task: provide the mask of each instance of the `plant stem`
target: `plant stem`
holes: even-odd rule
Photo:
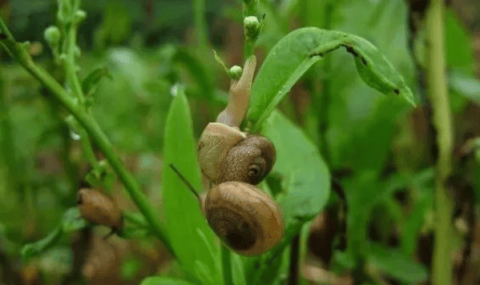
[[[76,33],[77,26],[71,23],[67,32],[66,45],[66,49],[65,51],[67,56],[64,61],[64,65],[66,73],[67,80],[69,84],[73,94],[78,98],[79,102],[84,103],[84,95],[82,90],[81,85],[76,72],[75,56],[76,50],[75,52],[76,46],[76,37],[77,31]]]
[[[229,248],[222,244],[221,246],[222,262],[222,266],[224,281],[224,285],[233,285],[232,267],[231,262],[231,253]]]
[[[5,24],[3,20],[3,19],[0,18],[0,32],[4,33],[7,37],[13,40],[15,40],[13,36]]]
[[[116,155],[110,142],[97,123],[92,117],[88,115],[84,107],[78,104],[77,100],[73,99],[70,95],[49,73],[39,66],[34,63],[24,44],[18,43],[14,41],[13,37],[9,37],[0,41],[11,55],[30,73],[46,87],[50,90],[55,97],[77,120],[84,128],[90,137],[96,144],[103,153],[111,166],[125,186],[126,189],[137,206],[151,226],[154,233],[165,245],[170,252],[174,254],[173,250],[169,241],[158,218],[158,213],[149,203],[147,198],[142,192],[139,185],[133,176],[127,170],[118,156]],[[0,16],[0,26],[5,34],[11,35]]]
[[[438,157],[436,168],[436,193],[435,202],[436,216],[433,261],[432,276],[432,284],[440,285],[445,284],[451,284],[452,280],[452,260],[451,256],[452,230],[452,223],[451,219],[453,208],[453,203],[451,198],[448,194],[445,183],[451,172],[452,162],[452,151],[453,147],[451,114],[449,104],[445,72],[444,31],[444,7],[443,0],[431,0],[426,15],[427,39],[427,81],[428,91],[433,110],[433,116],[432,121],[437,133]]]
[[[203,52],[207,50],[208,37],[207,36],[207,30],[205,16],[205,0],[193,0],[194,15],[194,19],[197,37],[198,44]]]

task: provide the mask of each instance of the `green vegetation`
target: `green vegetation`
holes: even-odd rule
[[[308,0],[278,1],[255,0],[231,1],[100,1],[58,0],[56,4],[45,0],[14,0],[0,6],[0,284],[25,284],[27,278],[37,278],[43,284],[239,284],[329,284],[344,278],[345,284],[444,284],[479,281],[467,275],[472,237],[478,223],[475,219],[480,177],[480,130],[474,120],[479,119],[480,81],[474,77],[475,63],[471,46],[472,38],[452,9],[439,0],[433,0],[420,11],[401,0],[359,1]],[[258,186],[279,204],[284,222],[283,239],[271,250],[259,256],[242,256],[224,246],[209,226],[197,199],[169,165],[174,165],[197,192],[206,192],[211,185],[202,175],[198,160],[198,140],[204,128],[217,117],[228,101],[228,82],[239,79],[246,58],[257,55],[257,70],[251,89],[249,108],[240,129],[269,138],[276,147],[276,162],[270,174]],[[103,190],[123,211],[123,230],[104,240],[110,229],[87,222],[77,208],[77,191],[85,186]],[[326,274],[313,274],[323,268]],[[415,26],[407,21],[416,18]]]

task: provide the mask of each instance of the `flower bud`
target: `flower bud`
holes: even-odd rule
[[[44,37],[48,44],[52,47],[57,47],[60,41],[61,37],[61,33],[58,27],[54,26],[51,26],[47,28],[44,33]]]
[[[230,78],[237,80],[241,78],[243,71],[243,70],[240,66],[236,65],[235,65],[230,68],[229,73]]]
[[[255,40],[257,39],[261,29],[261,26],[259,21],[257,17],[253,16],[249,16],[244,18],[244,29],[247,39],[251,40]]]
[[[87,16],[86,12],[82,10],[78,10],[75,14],[75,20],[74,20],[76,24],[78,24],[84,21]]]

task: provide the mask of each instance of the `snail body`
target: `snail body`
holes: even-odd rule
[[[208,179],[214,183],[216,183],[220,180],[221,164],[227,155],[228,151],[239,142],[246,138],[246,134],[235,128],[222,123],[214,122],[216,123],[209,123],[201,135],[198,146],[198,156],[202,172]]]
[[[239,254],[248,256],[261,254],[267,251],[277,244],[283,234],[283,225],[281,213],[275,202],[266,194],[260,191],[254,186],[247,183],[235,181],[230,181],[219,184],[209,191],[206,197],[204,206],[205,216],[210,226],[219,237],[226,245]]]
[[[120,232],[123,227],[123,220],[122,213],[115,200],[106,194],[94,189],[88,188],[83,188],[79,190],[77,197],[77,204],[82,218],[83,218],[93,223],[107,226],[111,228],[113,232]]]

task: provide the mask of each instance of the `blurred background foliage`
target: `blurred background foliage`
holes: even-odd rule
[[[309,70],[280,105],[281,112],[298,125],[320,151],[334,178],[342,182],[348,200],[347,226],[347,252],[335,248],[343,221],[336,196],[332,195],[326,209],[301,236],[309,241],[301,269],[302,283],[354,284],[354,280],[368,280],[373,284],[417,284],[427,281],[431,262],[434,188],[435,134],[430,122],[431,108],[425,95],[424,62],[424,28],[421,20],[424,0],[262,0],[262,11],[265,15],[265,27],[257,43],[257,54],[260,65],[268,51],[284,36],[296,28],[311,26],[356,34],[372,42],[400,72],[416,96],[418,107],[412,108],[385,97],[362,82],[348,53],[333,53]],[[108,73],[100,82],[93,95],[93,113],[129,169],[133,172],[156,207],[162,208],[161,180],[165,123],[174,88],[185,86],[192,113],[195,137],[199,136],[206,124],[213,120],[226,103],[229,79],[213,57],[214,48],[229,66],[243,63],[243,41],[241,1],[205,1],[208,44],[203,47],[194,26],[192,0],[98,0],[82,2],[82,8],[89,15],[78,32],[78,44],[82,51],[80,77],[85,78],[92,70]],[[22,245],[43,238],[56,227],[66,209],[76,205],[75,196],[90,166],[82,154],[78,133],[63,122],[63,109],[43,97],[52,96],[2,50],[0,57],[0,284],[74,284],[84,279],[91,284],[138,284],[145,277],[160,273],[175,276],[183,274],[160,243],[150,236],[128,241],[115,237],[107,241],[100,239],[106,229],[86,229],[69,237],[46,252],[27,261],[22,261],[19,251]],[[480,68],[480,6],[477,0],[451,0],[446,16],[446,42],[451,108],[453,112],[456,150],[460,150],[468,139],[480,135]],[[43,36],[44,30],[54,23],[57,8],[54,0],[0,0],[0,12],[17,39],[32,41],[31,54],[59,80],[63,80],[63,71],[55,65]],[[467,233],[479,232],[478,222],[469,225],[465,205],[472,201],[480,201],[480,196],[468,196],[458,189],[458,208],[455,214],[455,268],[460,268]],[[474,161],[458,160],[454,169],[472,189],[480,190],[480,169]],[[476,234],[467,268],[464,285],[479,282],[480,240]],[[123,209],[135,209],[117,181],[115,191],[117,200]]]

